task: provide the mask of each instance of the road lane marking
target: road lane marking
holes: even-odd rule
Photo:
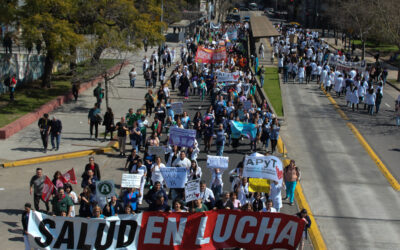
[[[386,106],[390,108],[390,105],[386,103],[385,104]]]
[[[346,122],[346,124],[350,129],[353,133],[359,142],[377,166],[378,168],[387,180],[392,187],[397,191],[400,191],[400,185],[399,183],[390,172],[382,161],[377,155],[361,134],[357,128],[350,122]],[[328,98],[330,101],[334,106],[336,110],[341,116],[344,120],[348,121],[349,120],[346,114],[341,110],[339,106],[329,93],[328,94],[322,85],[321,88],[324,93]]]
[[[311,225],[309,229],[309,235],[314,249],[327,249],[326,245],[323,239],[321,232],[315,219],[311,209],[304,195],[303,188],[302,190],[301,182],[299,181],[295,189],[295,198],[300,210],[305,209],[309,212],[307,213],[310,218],[311,222]],[[278,151],[279,152],[284,155],[283,158],[287,152],[282,139],[279,137],[277,145]],[[283,165],[285,166],[289,165],[290,161],[291,160],[287,158],[283,160]]]

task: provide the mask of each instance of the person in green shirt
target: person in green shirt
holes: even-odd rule
[[[54,197],[52,201],[53,209],[53,213],[57,216],[61,216],[61,213],[64,212],[66,213],[68,217],[71,217],[72,208],[74,205],[72,200],[67,194],[66,196],[63,188],[59,188],[58,190],[58,194]]]
[[[192,212],[204,212],[209,210],[206,205],[202,203],[202,199],[201,198],[194,201],[194,207],[192,208]]]
[[[132,108],[131,107],[126,115],[125,119],[127,124],[127,126],[129,129],[133,127],[133,123],[137,120],[135,120],[136,118],[136,114],[134,113]]]

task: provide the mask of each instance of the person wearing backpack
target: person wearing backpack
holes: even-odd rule
[[[104,90],[101,86],[101,83],[98,83],[98,86],[93,90],[93,94],[96,98],[97,102],[97,106],[100,110],[102,100],[104,97]]]
[[[101,124],[102,119],[100,115],[100,110],[98,107],[98,103],[95,103],[93,108],[90,109],[88,115],[88,123],[90,126],[90,138],[92,138],[93,134],[93,126],[95,129],[95,140],[97,140],[98,134],[98,126],[100,122]]]

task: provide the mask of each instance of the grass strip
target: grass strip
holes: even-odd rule
[[[278,69],[275,67],[265,67],[264,81],[264,85],[263,88],[271,103],[271,104],[275,110],[277,116],[283,116],[283,111],[282,98],[279,80]]]

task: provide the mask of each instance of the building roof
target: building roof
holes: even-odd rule
[[[251,16],[250,21],[252,33],[254,38],[260,38],[271,37],[280,36],[280,34],[273,25],[271,21],[265,16]]]

